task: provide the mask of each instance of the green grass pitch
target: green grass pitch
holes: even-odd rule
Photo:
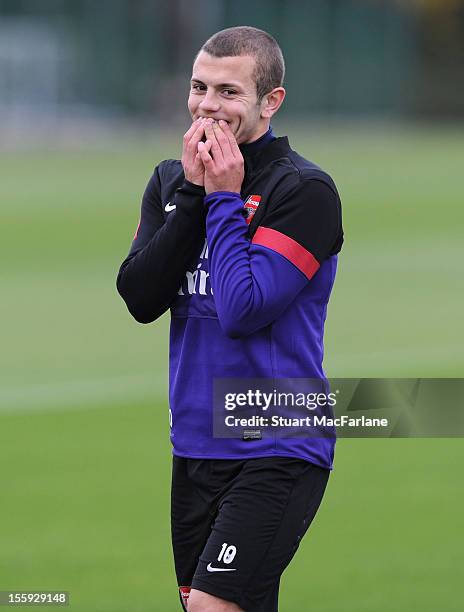
[[[2,273],[0,381],[0,590],[70,590],[72,610],[87,612],[173,612],[179,609],[169,539],[170,444],[168,439],[167,368],[168,317],[146,327],[133,323],[115,289],[116,271],[128,249],[137,224],[140,196],[157,160],[179,156],[176,140],[155,133],[152,138],[102,144],[99,148],[0,153],[1,242]],[[464,162],[464,130],[381,126],[317,129],[309,125],[291,131],[293,147],[332,172],[342,195],[346,239],[327,319],[325,369],[330,376],[462,376],[464,369],[462,310],[464,291],[462,229],[464,222],[461,175]],[[335,467],[319,514],[282,581],[281,610],[330,612],[451,611],[460,609],[458,594],[462,583],[462,470],[464,446],[461,440],[340,440],[337,445]]]

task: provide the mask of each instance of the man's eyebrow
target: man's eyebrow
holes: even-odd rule
[[[233,88],[240,88],[241,86],[237,83],[221,83],[217,85],[215,85],[215,87],[222,88],[226,87]],[[202,85],[206,84],[200,80],[195,78],[191,78],[191,83],[197,83]]]

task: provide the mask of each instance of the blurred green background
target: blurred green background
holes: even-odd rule
[[[146,327],[133,322],[115,288],[116,271],[127,252],[138,220],[141,195],[156,162],[180,154],[181,137],[188,124],[186,114],[161,128],[162,107],[154,107],[152,118],[130,109],[116,119],[104,105],[87,107],[86,116],[59,100],[59,117],[45,103],[35,111],[8,100],[0,95],[0,180],[2,273],[0,383],[0,590],[70,590],[72,610],[85,612],[173,612],[179,609],[170,545],[169,518],[170,445],[168,427],[167,376],[168,315]],[[288,134],[294,148],[333,174],[342,196],[346,239],[327,319],[325,369],[330,377],[460,377],[464,370],[462,307],[464,297],[462,179],[464,160],[464,127],[457,102],[452,108],[442,100],[425,119],[410,105],[399,114],[393,102],[386,107],[389,112],[373,116],[367,108],[358,118],[325,107],[290,112],[273,122],[277,135]],[[461,439],[405,439],[343,440],[337,443],[335,468],[321,510],[282,581],[281,610],[287,612],[317,610],[325,612],[420,610],[426,612],[461,610],[463,507],[462,471],[464,446]],[[0,30],[8,31],[14,5],[3,0]],[[30,3],[21,2],[14,19],[34,14]],[[264,22],[244,16],[239,22],[264,27]],[[423,23],[428,13],[418,12],[415,23]],[[184,90],[178,89],[178,103],[184,103]],[[49,3],[58,14],[61,2]]]

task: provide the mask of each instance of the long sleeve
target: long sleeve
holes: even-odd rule
[[[117,279],[117,289],[133,317],[140,323],[150,323],[160,316],[168,309],[178,290],[189,266],[199,254],[205,239],[204,189],[187,181],[176,191],[173,199],[168,205],[170,211],[165,221],[160,192],[160,165],[155,171],[147,186],[142,200],[140,221],[129,254],[120,267]]]
[[[280,316],[317,271],[325,258],[339,250],[342,241],[341,212],[338,194],[324,183],[316,180],[306,180],[301,182],[297,189],[282,201],[270,207],[262,226],[258,227],[251,243],[247,235],[247,225],[242,214],[243,203],[239,194],[227,192],[210,193],[205,199],[208,210],[206,223],[211,281],[219,320],[224,332],[232,338],[248,335],[270,324]]]

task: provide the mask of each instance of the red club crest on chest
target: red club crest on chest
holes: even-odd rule
[[[257,209],[260,203],[261,199],[261,195],[249,195],[244,204],[245,216],[246,224],[250,224]]]

